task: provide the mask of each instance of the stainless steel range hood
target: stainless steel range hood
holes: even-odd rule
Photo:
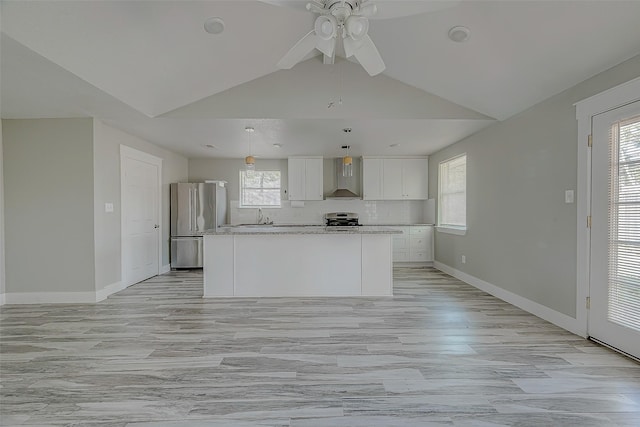
[[[344,177],[342,174],[342,158],[337,158],[335,161],[335,170],[337,189],[326,197],[326,199],[356,200],[358,200],[362,198],[357,194],[356,181],[355,177],[358,172],[358,168],[354,167],[354,175],[353,177]],[[354,166],[358,163],[356,158],[354,158]]]

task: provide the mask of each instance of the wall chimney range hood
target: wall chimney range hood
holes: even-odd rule
[[[355,177],[343,176],[343,157],[335,159],[335,167],[336,175],[337,189],[326,197],[326,199],[356,200],[360,200],[362,198],[353,191],[355,186]]]

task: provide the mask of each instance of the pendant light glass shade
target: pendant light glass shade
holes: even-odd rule
[[[245,157],[245,168],[248,170],[254,170],[255,168],[255,158],[252,156],[249,156]]]
[[[343,169],[342,174],[345,177],[352,177],[353,175],[353,160],[351,156],[348,155],[343,157],[342,161],[343,165]]]
[[[246,170],[254,170],[255,168],[255,158],[251,155],[249,155],[245,157],[245,166]],[[255,129],[254,128],[250,126],[246,126],[245,129],[248,135],[249,145],[249,150],[251,154],[252,149],[251,138],[251,134],[254,133]]]

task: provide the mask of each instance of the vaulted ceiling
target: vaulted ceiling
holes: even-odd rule
[[[340,144],[352,144],[354,155],[428,154],[521,111],[596,74],[640,53],[640,1],[391,1],[377,0],[380,19],[372,19],[369,32],[387,66],[383,74],[371,78],[356,62],[338,58],[334,65],[323,65],[321,56],[313,56],[289,70],[278,70],[275,63],[313,26],[314,16],[294,1],[1,1],[1,113],[3,118],[93,117],[190,157],[244,157],[251,143],[253,153],[265,157],[285,157],[289,155],[340,155]],[[225,21],[225,31],[217,36],[203,31],[204,20],[217,15]],[[457,44],[446,37],[449,29],[459,24],[470,29],[470,40]],[[243,128],[249,125],[256,129],[250,140]],[[348,136],[340,132],[345,126],[354,129]]]

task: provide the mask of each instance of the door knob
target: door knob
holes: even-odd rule
[[[156,224],[154,225],[154,229],[156,229],[160,227],[158,226],[160,225]]]

